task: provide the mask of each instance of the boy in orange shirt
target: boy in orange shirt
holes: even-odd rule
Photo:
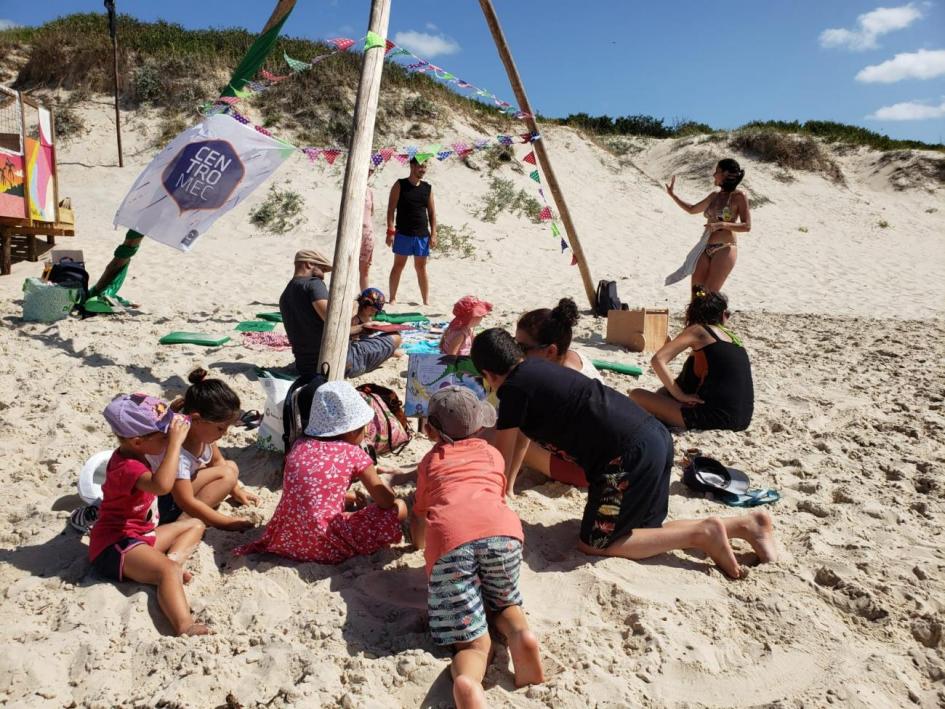
[[[416,547],[425,549],[426,570],[429,578],[428,599],[429,624],[435,644],[453,646],[455,653],[451,669],[454,682],[454,699],[458,708],[485,706],[482,682],[488,663],[491,647],[486,612],[498,631],[506,637],[514,668],[516,687],[544,682],[538,642],[527,624],[518,587],[523,535],[520,519],[505,503],[505,465],[501,454],[484,440],[472,437],[483,428],[495,425],[496,413],[490,404],[478,400],[471,390],[456,385],[437,391],[430,399],[426,433],[435,446],[419,463],[416,494],[411,529]]]

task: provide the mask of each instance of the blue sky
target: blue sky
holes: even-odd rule
[[[709,5],[695,2],[658,3],[618,0],[493,0],[534,109],[548,116],[579,112],[610,115],[647,114],[667,119],[693,119],[727,129],[755,119],[832,120],[860,125],[895,137],[945,143],[945,0],[883,3],[854,0],[794,0],[782,2],[723,0]],[[393,0],[390,37],[457,75],[514,103],[514,98],[476,0]],[[226,0],[116,0],[120,11],[145,20],[164,19],[189,27],[242,26],[256,31],[264,24],[273,3]],[[314,39],[364,35],[370,6],[368,0],[301,0],[286,25],[285,33]],[[101,0],[46,0],[40,3],[0,0],[0,22],[35,25],[69,12],[102,10]]]

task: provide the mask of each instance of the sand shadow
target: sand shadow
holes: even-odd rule
[[[281,453],[263,450],[253,443],[242,447],[230,446],[219,446],[220,452],[225,459],[235,462],[239,469],[239,479],[241,483],[253,487],[264,487],[273,492],[279,491],[282,487],[283,457]]]

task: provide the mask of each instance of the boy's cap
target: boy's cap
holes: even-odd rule
[[[175,414],[165,400],[141,393],[129,395],[125,394],[117,396],[108,404],[103,413],[114,434],[122,438],[130,438],[149,435],[156,432],[166,433]]]
[[[373,306],[379,311],[381,311],[386,303],[386,298],[383,292],[376,288],[371,287],[362,291],[357,300],[359,304]]]
[[[313,263],[324,272],[330,272],[333,267],[331,262],[322,254],[316,250],[312,249],[303,249],[296,252],[294,259],[294,263],[305,262]]]
[[[486,401],[480,401],[471,389],[454,385],[439,390],[431,396],[428,408],[428,421],[431,426],[450,440],[458,440],[467,438],[483,428],[495,426],[497,416],[494,407]]]

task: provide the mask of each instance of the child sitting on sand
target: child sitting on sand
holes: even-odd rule
[[[464,296],[453,307],[453,313],[454,317],[443,334],[440,343],[440,351],[447,355],[469,355],[474,337],[474,328],[480,324],[484,316],[493,310],[491,303],[479,299],[474,296]]]
[[[177,635],[203,635],[210,632],[206,626],[193,621],[183,587],[191,575],[181,568],[203,536],[205,525],[198,519],[182,520],[156,528],[158,514],[155,496],[169,492],[174,481],[181,447],[190,425],[185,417],[174,415],[166,401],[142,394],[119,395],[105,408],[104,415],[120,443],[108,462],[99,516],[90,533],[89,558],[93,566],[101,575],[118,582],[128,579],[157,586],[158,602]],[[147,464],[146,455],[163,455],[163,463],[152,473]]]
[[[505,636],[514,667],[516,687],[545,681],[536,637],[529,630],[518,587],[523,535],[520,519],[505,503],[505,464],[499,452],[484,440],[474,437],[481,429],[495,425],[496,411],[465,387],[453,386],[439,390],[431,397],[425,430],[435,447],[420,461],[411,529],[416,547],[425,549],[426,570],[429,578],[428,607],[430,628],[436,645],[452,645],[455,651],[451,667],[456,707],[483,706],[484,700],[482,681],[487,668],[491,645],[485,613],[489,612],[497,630]]]
[[[235,462],[224,459],[216,443],[240,416],[240,399],[223,380],[207,378],[208,371],[198,368],[187,377],[191,383],[182,400],[175,401],[171,406],[190,418],[190,428],[180,453],[175,480],[171,492],[159,497],[160,524],[172,523],[183,515],[199,519],[207,525],[229,531],[241,531],[255,526],[251,520],[222,514],[215,509],[229,496],[240,505],[258,504],[258,498],[241,487],[238,480],[239,469]],[[159,453],[147,456],[152,469],[156,470],[162,463],[164,456]]]
[[[282,498],[261,539],[233,550],[236,555],[267,552],[297,560],[336,564],[357,555],[367,555],[402,539],[401,523],[407,514],[406,506],[381,479],[369,455],[359,447],[365,435],[365,426],[374,418],[374,412],[352,385],[343,381],[332,381],[316,389],[305,434],[295,442],[285,461]],[[356,477],[360,479],[375,502],[353,512],[345,511],[345,504],[353,499],[345,494]]]

